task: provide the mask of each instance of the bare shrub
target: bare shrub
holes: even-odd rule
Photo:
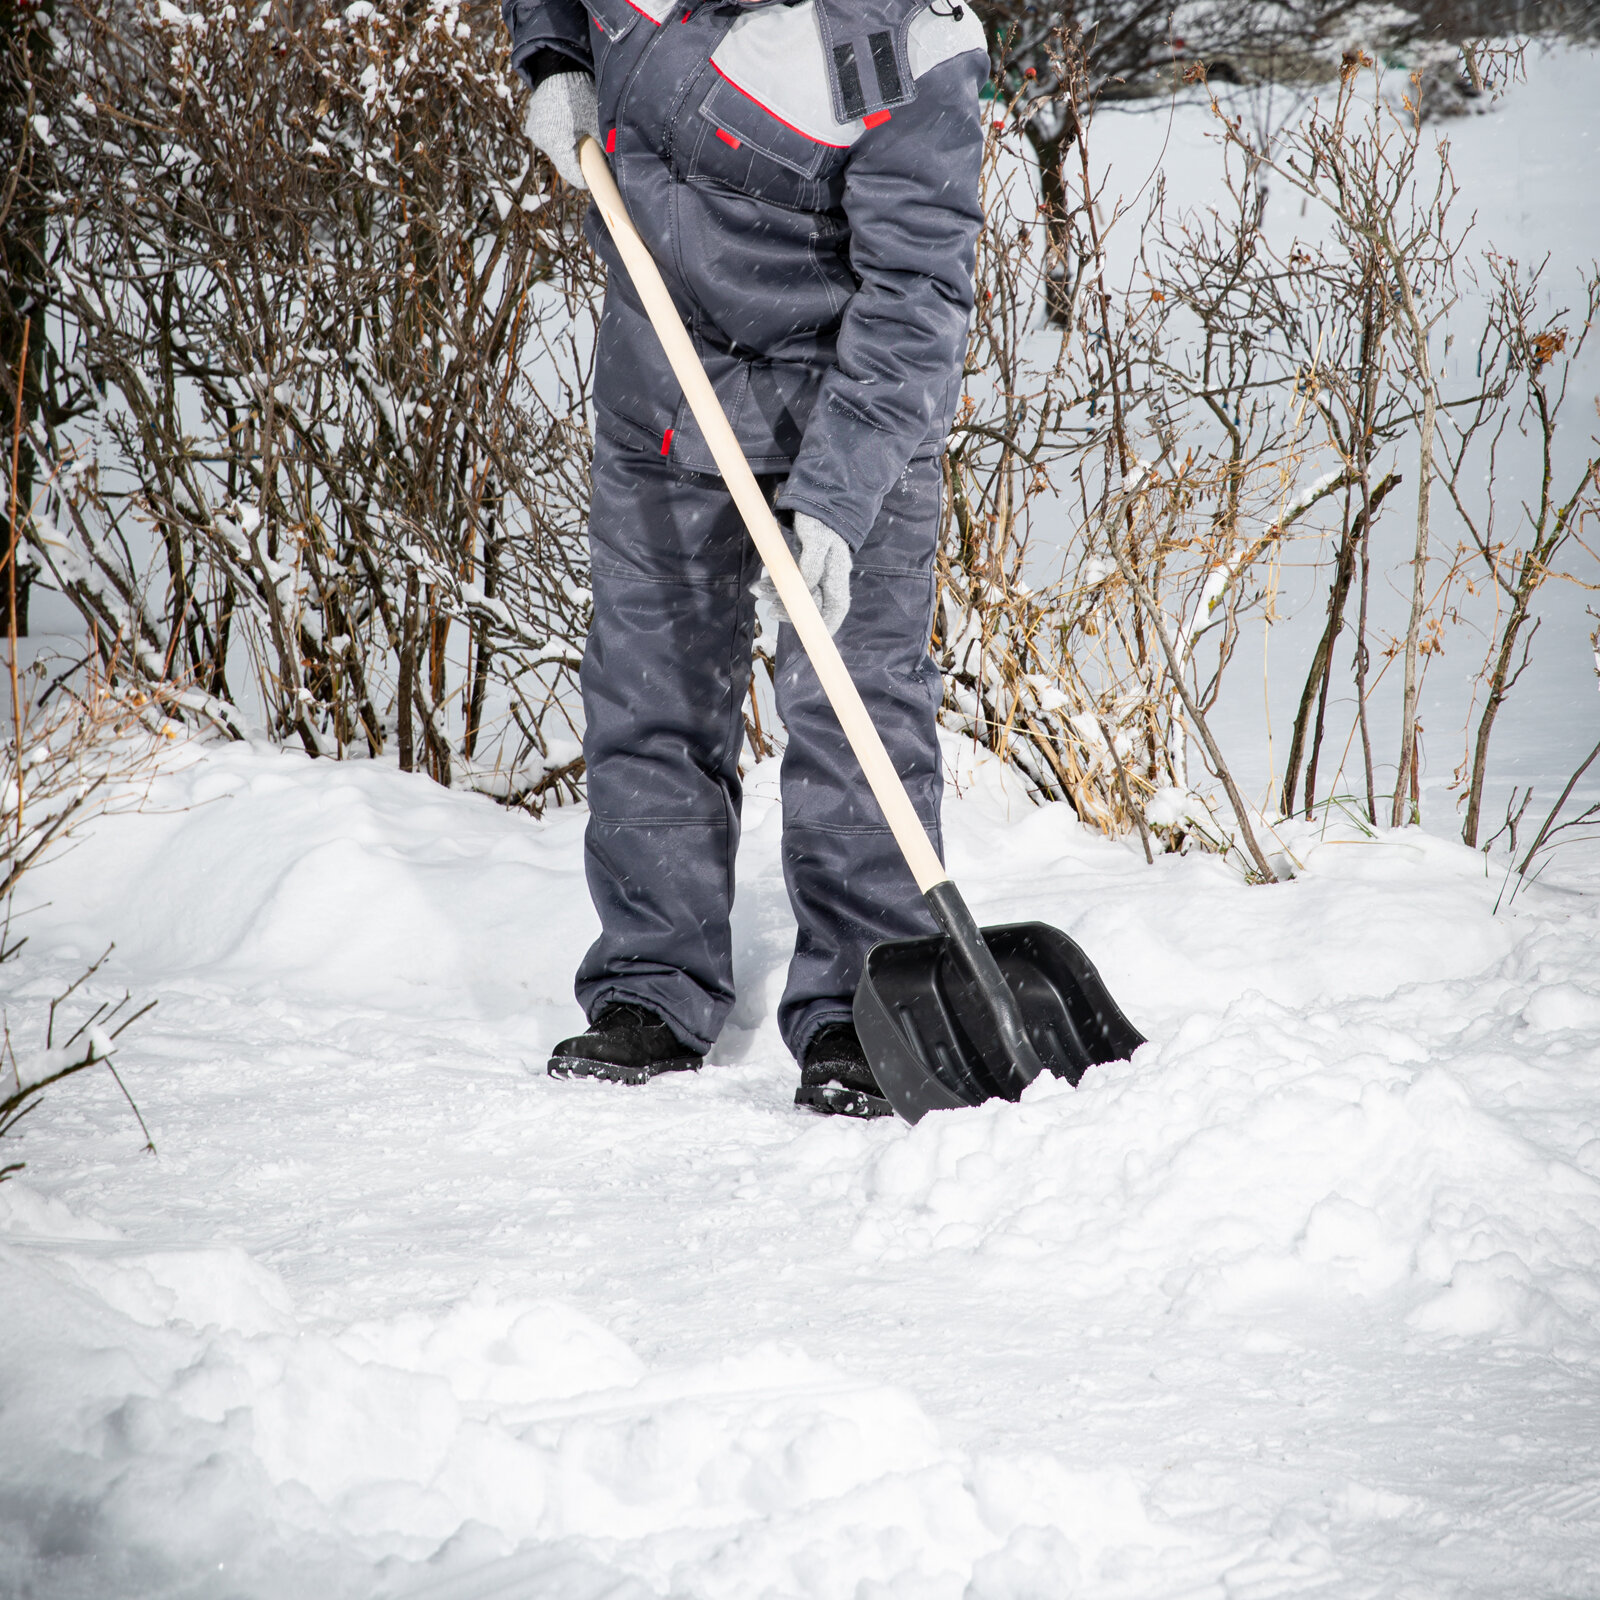
[[[82,612],[102,659],[150,680],[191,684],[230,728],[262,716],[270,732],[318,755],[397,748],[400,766],[510,794],[538,796],[574,773],[567,695],[586,625],[588,597],[582,542],[589,444],[585,414],[597,271],[577,232],[577,210],[531,159],[508,78],[498,8],[440,0],[398,8],[199,0],[188,10],[140,4],[62,8],[50,64],[57,199],[51,259],[62,332],[48,415],[70,420],[41,430],[53,491],[33,530],[37,552]]]
[[[1375,63],[1357,51],[1348,58],[1330,102],[1320,103],[1271,145],[1250,136],[1213,101],[1213,109],[1226,140],[1257,171],[1269,174],[1320,208],[1333,224],[1332,244],[1307,253],[1308,281],[1334,293],[1331,321],[1339,349],[1334,360],[1313,359],[1314,381],[1326,371],[1339,403],[1330,424],[1336,446],[1347,446],[1361,493],[1361,538],[1348,518],[1337,574],[1348,568],[1347,550],[1370,535],[1375,493],[1370,460],[1384,409],[1393,436],[1395,401],[1414,433],[1418,459],[1408,619],[1398,649],[1403,675],[1399,753],[1389,819],[1393,827],[1416,819],[1417,713],[1426,658],[1436,433],[1441,397],[1431,338],[1456,300],[1455,276],[1465,234],[1451,216],[1457,189],[1444,146],[1430,164],[1423,137],[1419,74],[1413,74],[1397,106],[1387,98]],[[1365,694],[1359,694],[1370,813],[1377,820]],[[1357,329],[1366,342],[1351,367],[1339,362]],[[1366,673],[1365,635],[1357,643],[1358,671]],[[1341,372],[1357,374],[1354,389]]]
[[[102,1065],[110,1072],[145,1136],[144,1149],[154,1155],[155,1146],[143,1118],[113,1060],[119,1036],[156,1006],[154,1000],[131,1012],[132,996],[126,992],[118,1002],[101,1002],[80,1019],[76,1027],[57,1044],[58,1011],[86,981],[95,975],[111,953],[110,948],[49,1004],[43,1048],[18,1053],[7,1020],[0,1016],[0,1138],[14,1136],[20,1122],[38,1106],[45,1090],[92,1067]],[[22,1161],[0,1163],[0,1184],[25,1169]]]
[[[12,74],[46,115],[26,170],[50,210],[37,263],[51,308],[35,415],[22,408],[42,487],[17,515],[26,546],[86,618],[103,682],[164,695],[164,711],[241,735],[254,723],[316,755],[376,755],[537,808],[582,793],[573,678],[587,625],[588,400],[600,271],[577,229],[578,209],[527,150],[497,10],[476,0],[424,0],[396,9],[196,0],[195,9],[67,0],[41,49]],[[1017,13],[996,42],[974,325],[948,458],[934,651],[945,676],[944,720],[1018,767],[1040,799],[1068,802],[1091,827],[1139,836],[1144,850],[1218,848],[1265,881],[1292,870],[1267,814],[1246,800],[1213,723],[1248,621],[1271,628],[1287,559],[1322,565],[1327,618],[1309,660],[1293,665],[1298,701],[1280,807],[1309,815],[1341,782],[1329,707],[1348,644],[1367,817],[1380,816],[1371,693],[1390,662],[1404,680],[1390,823],[1416,818],[1419,693],[1464,568],[1434,546],[1432,494],[1497,430],[1541,325],[1527,301],[1525,340],[1497,334],[1493,370],[1447,394],[1431,352],[1466,264],[1449,169],[1424,137],[1420,78],[1390,98],[1359,50],[1332,66],[1329,91],[1283,127],[1214,109],[1227,198],[1201,215],[1173,204],[1160,185],[1115,204],[1096,188],[1092,116],[1117,48],[1156,61],[1154,12],[1137,5],[1085,8],[1090,34]],[[1488,528],[1468,553],[1509,584],[1510,651],[1523,649],[1544,554],[1518,567]],[[1327,236],[1276,243],[1262,228],[1268,179],[1321,208]],[[1408,619],[1392,640],[1376,636],[1368,607],[1373,571],[1397,558],[1407,575]],[[1166,39],[1167,80],[1207,94],[1204,65]],[[1340,7],[1286,8],[1325,48]],[[1419,466],[1403,540],[1396,508],[1407,452]],[[747,723],[754,755],[774,747],[755,694]],[[1540,525],[1576,538],[1582,497]],[[1468,52],[1465,69],[1505,73],[1511,61]]]
[[[1391,826],[1417,820],[1422,677],[1456,611],[1463,556],[1435,546],[1435,485],[1459,499],[1466,461],[1483,467],[1481,445],[1512,427],[1511,391],[1533,381],[1518,427],[1539,432],[1548,468],[1564,360],[1555,323],[1536,325],[1532,284],[1519,301],[1494,258],[1471,257],[1445,145],[1425,131],[1415,73],[1395,89],[1366,55],[1350,53],[1330,90],[1281,127],[1250,126],[1212,97],[1227,198],[1202,213],[1171,205],[1157,176],[1142,214],[1093,190],[1091,78],[1080,38],[1058,35],[1048,96],[1033,81],[994,101],[968,381],[947,461],[948,506],[936,651],[946,676],[945,718],[1025,772],[1039,797],[1069,801],[1088,824],[1112,833],[1138,830],[1144,848],[1237,848],[1251,877],[1280,877],[1293,863],[1268,848],[1272,819],[1246,803],[1211,722],[1247,616],[1275,623],[1280,571],[1290,558],[1328,571],[1325,622],[1302,676],[1279,803],[1307,815],[1339,789],[1345,758],[1326,756],[1335,668],[1348,644],[1364,808],[1372,824],[1380,815],[1371,696],[1390,663],[1402,678],[1394,786],[1382,810]],[[1481,529],[1470,546],[1506,587],[1502,659],[1556,550],[1577,539],[1593,467],[1530,513],[1533,542],[1508,553]],[[1436,351],[1446,316],[1460,338],[1459,274],[1484,272],[1496,285],[1477,370],[1467,384],[1444,385]],[[1291,187],[1327,219],[1307,237],[1271,238],[1262,226],[1268,180]],[[1404,626],[1390,638],[1376,631],[1370,609],[1373,572],[1383,563],[1401,568],[1409,596]],[[1075,130],[1053,182],[1031,172],[1021,136],[1041,116]],[[1379,518],[1414,469],[1413,513],[1378,547]],[[1118,252],[1133,268],[1113,283],[1109,240],[1119,230],[1138,234]],[[1047,572],[1052,546],[1066,551],[1059,575]],[[1203,765],[1222,793],[1208,801]]]
[[[946,719],[1020,767],[1042,797],[1069,801],[1088,824],[1112,833],[1138,830],[1147,853],[1193,841],[1241,851],[1253,876],[1277,877],[1209,722],[1246,612],[1265,603],[1272,581],[1257,572],[1334,488],[1330,482],[1300,489],[1305,404],[1262,404],[1269,383],[1291,390],[1295,373],[1258,339],[1266,301],[1282,291],[1265,269],[1255,199],[1236,189],[1237,215],[1168,219],[1159,191],[1143,219],[1135,282],[1112,285],[1107,233],[1131,222],[1126,210],[1107,215],[1093,185],[1086,76],[1071,69],[1075,40],[1061,41],[1060,93],[1074,97],[1073,170],[1060,180],[1070,208],[1047,230],[1025,213],[1026,165],[1006,145],[1039,100],[1022,95],[997,105],[986,172],[988,222],[980,244],[979,302],[967,364],[967,386],[947,462],[949,528],[944,548],[938,654],[946,675]],[[1222,813],[1198,794],[1190,741],[1224,789]],[[1045,573],[1047,540],[1066,550],[1059,575]],[[1066,314],[1044,316],[1054,281]]]
[[[1545,312],[1538,300],[1546,262],[1530,270],[1509,259],[1491,255],[1486,264],[1491,307],[1478,351],[1478,367],[1497,376],[1493,401],[1446,416],[1440,478],[1467,532],[1471,564],[1482,573],[1494,600],[1494,621],[1479,682],[1482,698],[1464,777],[1464,842],[1477,846],[1491,737],[1500,712],[1530,660],[1532,641],[1542,621],[1536,610],[1541,590],[1553,579],[1571,579],[1568,558],[1579,551],[1592,561],[1595,553],[1585,537],[1600,514],[1600,437],[1591,436],[1587,459],[1564,483],[1557,480],[1556,437],[1573,370],[1600,313],[1600,272],[1592,268],[1581,285],[1584,301],[1575,320],[1570,311]],[[1505,537],[1495,486],[1503,446],[1530,438],[1537,453],[1537,491],[1514,508],[1511,537]],[[1573,776],[1520,870],[1526,872],[1579,779],[1595,757],[1591,756]]]
[[[1566,325],[1539,310],[1540,271],[1521,272],[1492,249],[1474,252],[1454,208],[1457,190],[1445,141],[1431,137],[1424,127],[1420,71],[1395,84],[1358,51],[1347,58],[1336,92],[1270,143],[1248,135],[1212,101],[1225,140],[1251,164],[1320,208],[1333,225],[1327,244],[1291,246],[1285,310],[1273,329],[1300,357],[1347,488],[1324,629],[1300,698],[1282,804],[1291,812],[1302,755],[1306,758],[1304,810],[1312,813],[1333,668],[1333,645],[1346,626],[1351,587],[1358,595],[1354,628],[1354,689],[1368,819],[1379,821],[1370,715],[1372,646],[1368,615],[1374,521],[1400,480],[1397,453],[1415,450],[1416,489],[1408,561],[1409,606],[1404,631],[1380,651],[1402,669],[1399,753],[1386,819],[1393,827],[1420,820],[1418,707],[1426,664],[1443,646],[1445,624],[1460,615],[1452,591],[1473,564],[1487,571],[1496,604],[1470,776],[1464,779],[1467,841],[1476,843],[1489,740],[1497,711],[1526,661],[1533,598],[1598,504],[1593,457],[1558,492],[1552,485],[1555,434],[1570,362],[1581,346],[1600,300],[1593,271],[1584,283],[1587,308],[1568,354]],[[1508,549],[1495,535],[1495,484],[1503,443],[1532,436],[1542,483],[1536,505],[1525,508],[1527,542]],[[1442,361],[1453,343],[1473,341],[1459,295],[1462,278],[1488,289],[1473,375],[1467,383],[1445,384]],[[1442,485],[1469,538],[1453,553],[1435,548],[1435,485]],[[1514,45],[1469,55],[1474,73],[1492,69],[1500,81],[1517,71],[1521,51]]]

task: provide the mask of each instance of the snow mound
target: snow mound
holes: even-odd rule
[[[213,750],[166,778],[148,816],[107,821],[80,859],[64,858],[48,896],[62,909],[54,933],[70,951],[87,951],[104,927],[113,926],[124,974],[183,974],[191,987],[212,992],[267,988],[305,999],[362,999],[387,1011],[504,1015],[530,998],[568,997],[567,952],[593,938],[594,920],[581,892],[580,821],[568,812],[547,829],[505,828],[505,814],[485,798],[457,795],[363,762],[334,764],[307,784],[301,757],[234,745]]]
[[[549,1594],[694,1592],[710,1596],[853,1595],[866,1577],[910,1593],[1014,1595],[1018,1573],[1090,1572],[1119,1543],[1176,1542],[1150,1524],[1137,1483],[1124,1471],[1072,1474],[1050,1459],[962,1459],[905,1391],[849,1378],[792,1347],[767,1344],[712,1362],[649,1370],[621,1340],[568,1305],[503,1303],[485,1291],[441,1309],[333,1329],[297,1314],[280,1280],[233,1248],[155,1254],[137,1245],[26,1242],[0,1246],[14,1316],[0,1338],[9,1394],[7,1437],[31,1440],[27,1490],[12,1479],[6,1500],[25,1499],[33,1540],[0,1544],[0,1576],[43,1570],[67,1592],[69,1574],[137,1573],[141,1593],[191,1592],[183,1574],[225,1569],[229,1594],[358,1594],[377,1568],[385,1594],[500,1594],[538,1571],[571,1570]]]
[[[853,1248],[871,1260],[896,1260],[936,1251],[966,1252],[996,1276],[1058,1274],[1071,1297],[1090,1303],[1115,1296],[1148,1298],[1150,1315],[1277,1317],[1348,1297],[1390,1303],[1420,1332],[1526,1338],[1564,1359],[1593,1360],[1594,1264],[1600,1260],[1600,1182],[1571,1162],[1555,1160],[1484,1108],[1450,1069],[1404,1059],[1416,1052],[1382,1026],[1288,1018],[1281,1008],[1254,996],[1138,1052],[1133,1062],[1093,1073],[1077,1093],[1055,1081],[1036,1083],[1020,1105],[932,1115],[874,1155],[856,1180],[862,1215]]]
[[[148,814],[105,818],[43,872],[7,1015],[15,1038],[40,1038],[47,1001],[114,937],[116,956],[79,996],[160,998],[120,1056],[161,1155],[148,1156],[110,1079],[87,1074],[55,1090],[25,1128],[26,1182],[0,1186],[0,1594],[359,1600],[984,1600],[1385,1594],[1399,1572],[1422,1593],[1592,1594],[1600,1580],[1600,1432],[1592,1425],[1600,1325],[1600,903],[1536,886],[1500,910],[1479,856],[1422,836],[1283,829],[1296,880],[1256,889],[1215,858],[1143,859],[1026,800],[1003,770],[950,741],[949,860],[984,921],[1047,920],[1079,940],[1150,1044],[1071,1089],[1045,1080],[1020,1102],[932,1115],[917,1127],[802,1116],[771,1016],[792,935],[778,860],[774,769],[750,772],[736,916],[740,1005],[705,1070],[636,1091],[546,1078],[544,1052],[576,1022],[569,973],[593,926],[581,878],[581,812],[532,821],[392,771],[236,746],[203,752],[159,781]]]

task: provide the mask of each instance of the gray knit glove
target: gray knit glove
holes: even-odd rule
[[[819,520],[803,512],[794,514],[794,542],[798,542],[797,564],[830,635],[837,633],[850,607],[850,580],[853,562],[851,549],[841,536]],[[753,589],[756,599],[774,601],[778,596],[768,573],[764,570]]]
[[[575,150],[580,136],[586,133],[598,138],[598,118],[595,83],[591,75],[577,70],[547,75],[530,94],[523,129],[530,142],[549,159],[559,176],[569,185],[586,192],[587,188]]]

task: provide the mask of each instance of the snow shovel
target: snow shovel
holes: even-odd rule
[[[1045,1069],[1075,1084],[1091,1064],[1126,1059],[1143,1040],[1112,999],[1091,962],[1068,936],[1045,924],[1025,923],[980,930],[932,845],[802,577],[774,514],[760,490],[648,248],[632,225],[602,150],[592,135],[577,142],[582,171],[721,474],[921,893],[943,934],[878,943],[869,952],[852,1008],[858,1035],[877,1082],[895,1112],[913,1123],[930,1110],[975,1105],[996,1097],[1014,1100]]]

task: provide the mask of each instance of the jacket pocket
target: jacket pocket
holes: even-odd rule
[[[750,96],[719,75],[699,107],[699,116],[709,122],[715,131],[700,141],[693,165],[701,171],[690,174],[727,178],[731,174],[721,168],[739,166],[741,179],[749,170],[748,155],[743,162],[729,162],[728,157],[753,152],[803,178],[815,180],[832,159],[844,155],[843,147],[829,146],[792,128]]]

